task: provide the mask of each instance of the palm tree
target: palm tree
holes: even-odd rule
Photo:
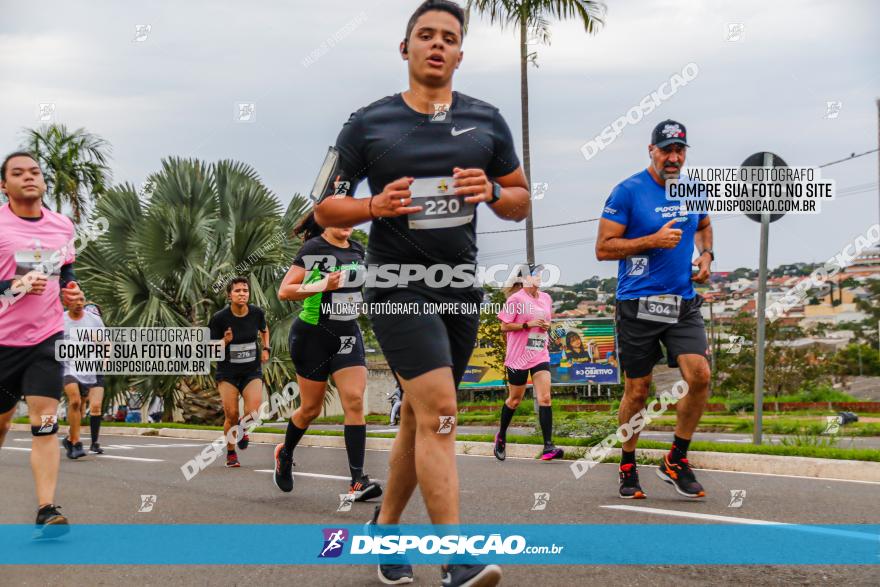
[[[492,24],[499,23],[502,27],[511,26],[519,29],[520,43],[521,105],[522,117],[523,165],[527,181],[531,182],[530,162],[528,75],[527,65],[531,61],[537,68],[536,53],[528,51],[529,30],[533,31],[534,36],[543,44],[550,44],[550,25],[549,18],[564,20],[574,18],[582,21],[586,33],[593,34],[604,21],[605,3],[586,0],[468,0],[467,7],[469,11],[472,7],[480,14],[488,16]],[[534,264],[534,246],[532,213],[530,209],[526,222],[526,235],[527,263]]]
[[[75,223],[79,224],[82,218],[86,214],[92,199],[96,199],[105,192],[110,183],[110,169],[107,163],[111,149],[109,143],[100,137],[87,132],[82,128],[70,132],[65,125],[52,124],[43,126],[38,129],[25,129],[25,139],[22,147],[37,157],[43,171],[48,189],[47,193],[53,201],[57,211],[61,213],[63,204],[69,205]]]
[[[251,277],[251,302],[265,309],[274,356],[264,368],[264,378],[270,392],[279,391],[295,376],[289,357],[287,335],[297,304],[278,301],[276,293],[279,278],[300,243],[291,238],[293,226],[311,204],[296,193],[282,216],[280,203],[251,167],[238,162],[222,161],[209,165],[197,160],[172,158],[162,161],[162,169],[148,178],[146,194],[140,194],[129,183],[111,188],[97,203],[94,216],[108,219],[108,231],[90,243],[78,258],[78,270],[86,295],[103,306],[105,322],[111,326],[206,326],[212,314],[226,305],[224,275],[243,274]],[[165,376],[131,377],[108,377],[108,394],[119,394],[135,388],[144,400],[161,395],[170,414],[172,405],[183,409],[184,421],[216,423],[223,417],[213,376]]]

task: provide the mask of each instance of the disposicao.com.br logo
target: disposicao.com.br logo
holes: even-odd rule
[[[322,529],[324,537],[322,549],[317,558],[334,558],[339,557],[342,553],[345,542],[349,535],[348,530],[341,528],[334,529]]]
[[[555,545],[529,546],[524,536],[515,534],[504,537],[499,533],[470,535],[452,534],[443,535],[429,534],[424,535],[414,534],[352,535],[349,555],[405,555],[410,554],[433,555],[466,555],[470,556],[495,555],[560,554],[565,547]],[[341,554],[348,535],[344,529],[323,529],[324,537],[323,547],[319,558],[336,557]]]

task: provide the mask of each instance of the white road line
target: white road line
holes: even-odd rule
[[[297,476],[302,476],[319,478],[332,479],[351,481],[350,476],[343,476],[323,474],[302,472],[294,472],[293,474]],[[269,473],[274,473],[274,470],[270,469],[259,469],[254,472]],[[379,482],[384,480],[379,479],[375,479],[371,478],[371,480]]]
[[[132,450],[140,448],[196,448],[208,446],[208,443],[202,444],[193,444],[171,443],[164,444],[160,443],[147,443],[143,444],[101,444],[102,449]],[[14,441],[31,443],[30,439],[15,438]]]
[[[137,457],[132,457],[113,455],[101,454],[103,455],[94,455],[99,458],[104,459],[110,459],[127,460],[145,462],[164,462],[164,460],[160,459],[145,458]]]
[[[734,517],[675,510],[667,510],[649,507],[624,505],[604,505],[600,508],[617,510],[632,511],[660,515],[666,515],[674,517],[693,518],[707,520],[742,524],[765,525],[777,525],[781,523],[755,519]]]
[[[297,449],[319,449],[342,450],[347,450],[343,447],[333,447],[311,446],[298,446]],[[498,460],[492,455],[457,454],[456,454],[455,457],[489,458],[487,459]],[[532,461],[537,460],[533,457],[518,457],[508,456],[506,460],[517,460]],[[366,452],[391,452],[387,449],[381,449],[367,448]],[[255,441],[251,441],[253,445]]]
[[[803,479],[817,481],[827,481],[865,484],[880,485],[878,481],[857,480],[834,478],[825,478],[806,476],[783,474],[761,473],[751,472],[733,471],[713,469],[695,469],[709,473],[720,473],[744,475],[766,476],[788,478]]]
[[[141,448],[198,448],[208,446],[208,444],[183,444],[171,443],[167,444],[155,443],[149,443],[147,444],[116,444],[106,445],[102,444],[101,447],[105,449],[130,450]]]
[[[127,460],[145,462],[165,462],[161,459],[142,458],[136,457],[132,457],[109,455],[103,454],[105,455],[89,455],[91,456],[95,456],[99,458],[115,459],[120,460]],[[30,448],[18,447],[2,447],[3,450],[11,450],[29,452],[32,450]]]
[[[707,520],[711,521],[747,525],[765,525],[806,532],[835,535],[877,542],[879,536],[861,532],[851,532],[783,522],[776,522],[757,519],[735,517],[676,510],[666,510],[658,508],[624,505],[604,505],[600,508],[638,512],[642,513],[675,517]]]

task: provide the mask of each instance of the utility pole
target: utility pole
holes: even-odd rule
[[[714,296],[712,301],[711,299],[709,303],[710,325],[710,335],[711,343],[710,347],[712,351],[710,355],[710,367],[713,374],[713,381],[715,372],[716,362],[715,356],[719,347],[715,333],[714,324],[713,304]]]
[[[520,24],[520,47],[521,99],[521,107],[523,154],[523,166],[529,193],[531,198],[532,185],[531,181],[530,158],[529,115],[528,84],[528,63],[529,49],[527,43],[528,30],[524,18]],[[526,262],[530,265],[535,264],[534,249],[534,235],[533,228],[532,199],[530,203],[528,215],[526,219]]]
[[[756,446],[762,444],[762,430],[764,385],[765,351],[766,306],[768,267],[768,249],[770,214],[764,211],[761,216],[759,276],[757,308],[757,333],[754,392],[754,419],[753,442]],[[764,152],[763,167],[768,168],[773,166],[773,157],[772,153]]]

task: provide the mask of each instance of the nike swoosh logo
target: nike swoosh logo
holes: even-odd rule
[[[451,135],[454,136],[458,136],[465,133],[475,129],[477,127],[471,127],[464,129],[460,130],[456,130],[454,126],[451,130]]]

